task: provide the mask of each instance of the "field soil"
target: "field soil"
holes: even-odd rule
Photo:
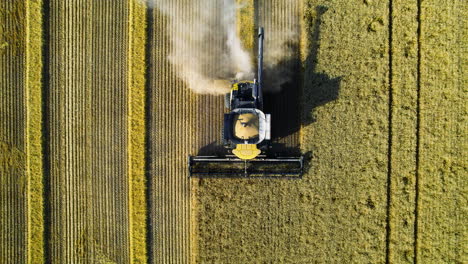
[[[182,67],[170,63],[174,33],[198,30],[196,21],[203,10],[216,10],[222,6],[220,1],[184,0],[168,1],[172,7],[182,7],[184,23],[171,23],[171,14],[159,9],[154,1],[126,0],[105,1],[95,0],[13,0],[0,2],[0,263],[468,263],[466,177],[467,173],[466,40],[466,3],[462,1],[415,1],[237,0],[237,32],[244,47],[252,57],[256,57],[256,27],[265,27],[265,112],[272,115],[273,151],[286,155],[306,155],[305,172],[301,179],[188,178],[187,155],[211,155],[223,152],[221,136],[224,109],[223,95],[195,94],[179,76]],[[225,45],[221,23],[223,16],[216,16],[204,49],[218,51]],[[213,55],[202,70],[213,73],[223,65]],[[282,47],[286,52],[273,67],[271,62]],[[188,52],[186,61],[201,55]]]

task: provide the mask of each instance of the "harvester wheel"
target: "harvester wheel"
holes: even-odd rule
[[[224,129],[226,128],[222,127],[221,132],[222,145],[226,148],[228,148],[229,144],[225,138],[224,135]]]
[[[226,108],[230,109],[230,93],[226,93],[224,99],[224,103]]]

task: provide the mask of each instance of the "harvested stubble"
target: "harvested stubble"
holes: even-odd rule
[[[128,69],[142,59],[141,51],[144,47],[144,42],[138,42],[136,38],[143,38],[136,32],[130,30],[128,21],[136,15],[141,16],[141,12],[130,15],[135,5],[125,1],[48,1],[48,63],[48,92],[45,100],[49,107],[46,115],[48,122],[48,159],[50,170],[46,180],[50,182],[47,198],[48,209],[46,215],[51,222],[48,229],[47,254],[48,261],[59,263],[70,262],[84,262],[88,263],[105,262],[127,263],[142,258],[134,254],[144,254],[144,249],[135,237],[132,233],[145,234],[139,226],[144,219],[138,215],[144,213],[144,205],[134,199],[143,200],[144,192],[139,185],[143,179],[142,162],[136,163],[132,155],[138,155],[142,159],[142,137],[135,137],[135,133],[141,133],[141,128],[134,124],[135,119],[141,121],[144,117],[140,104],[143,96],[138,91],[143,89],[141,68]],[[129,49],[129,44],[142,46]]]
[[[23,103],[26,99],[26,90],[25,79],[26,71],[25,40],[26,31],[25,6],[21,1],[1,1],[0,6],[0,21],[1,25],[0,40],[0,140],[0,180],[0,262],[25,262],[27,258],[27,184],[26,159],[25,155],[27,147],[26,116],[27,109]]]
[[[1,192],[0,205],[1,209],[0,220],[1,231],[0,240],[0,263],[39,263],[43,261],[43,196],[41,144],[41,36],[41,16],[37,16],[41,8],[42,1],[3,1],[0,5],[0,17],[2,28],[0,32],[0,171]]]
[[[193,145],[194,125],[200,121],[196,118],[195,103],[196,97],[176,74],[177,68],[171,65],[168,59],[171,49],[170,30],[191,30],[182,28],[178,25],[171,26],[169,19],[156,8],[150,11],[149,49],[147,55],[149,59],[148,78],[148,101],[150,106],[148,110],[148,144],[149,152],[147,156],[149,172],[149,231],[149,259],[155,263],[191,263],[191,239],[190,232],[191,228],[190,211],[190,182],[187,176],[186,159],[189,153],[193,153],[195,149]],[[188,14],[193,10],[185,10],[184,19],[190,19]],[[175,6],[180,6],[183,0],[170,2]]]

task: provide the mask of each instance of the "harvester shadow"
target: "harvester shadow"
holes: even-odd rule
[[[264,84],[265,90],[265,113],[271,113],[272,119],[272,142],[285,142],[285,138],[294,138],[293,135],[297,135],[302,126],[306,126],[316,121],[313,115],[314,109],[337,99],[339,94],[341,77],[335,78],[330,78],[327,74],[316,71],[318,62],[318,55],[320,47],[320,30],[323,14],[327,11],[327,7],[321,6],[307,9],[312,11],[304,14],[308,44],[304,52],[307,56],[301,66],[301,60],[299,56],[299,45],[297,41],[292,41],[286,44],[291,50],[295,51],[296,56],[280,62],[273,68],[265,67],[264,72],[265,80]],[[291,155],[297,155],[300,151],[300,144],[299,139],[289,139],[288,145],[273,144],[272,152],[285,152]],[[278,83],[278,76],[282,76],[286,74],[285,82],[281,84],[278,92],[274,92],[268,89]]]
[[[229,154],[226,148],[221,145],[220,142],[214,141],[212,141],[212,142],[206,145],[199,149],[197,155],[200,156],[221,156],[221,157],[226,155]]]
[[[305,126],[317,121],[313,115],[314,109],[337,99],[339,94],[341,77],[334,78],[330,78],[327,74],[316,72],[318,61],[318,52],[320,49],[320,27],[322,23],[322,15],[329,9],[324,6],[318,6],[314,9],[310,8],[307,10],[313,10],[316,12],[307,12],[304,16],[307,32],[307,36],[309,41],[308,46],[308,54],[304,62],[303,75],[302,118],[302,125]]]

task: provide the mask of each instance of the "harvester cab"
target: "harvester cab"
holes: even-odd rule
[[[223,145],[232,154],[219,157],[217,156],[189,156],[189,173],[191,177],[300,177],[303,171],[303,157],[278,157],[276,153],[268,153],[271,137],[271,121],[270,114],[264,114],[263,109],[262,78],[263,60],[263,45],[264,33],[263,28],[259,28],[258,35],[258,67],[257,78],[252,81],[233,81],[230,93],[225,94],[225,107],[229,109],[229,113],[224,114]]]

